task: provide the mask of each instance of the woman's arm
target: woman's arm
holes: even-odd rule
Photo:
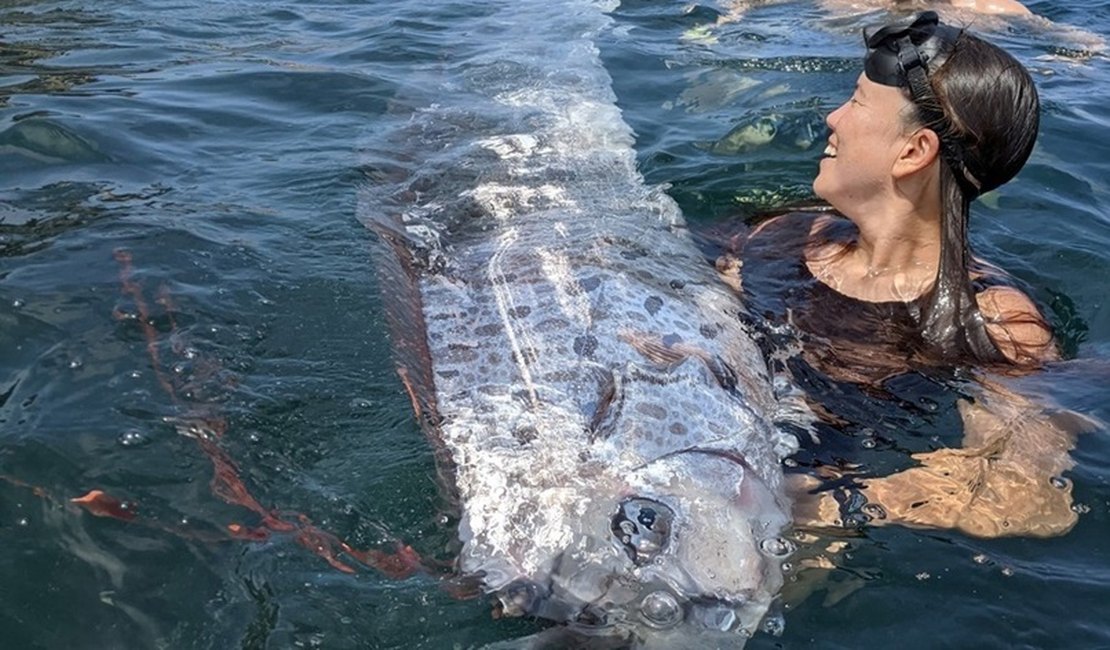
[[[919,465],[885,477],[861,479],[849,496],[832,491],[814,492],[812,479],[796,491],[796,524],[803,526],[842,526],[845,516],[874,525],[898,524],[914,527],[953,529],[978,537],[1025,536],[1047,537],[1064,534],[1074,526],[1078,517],[1072,509],[1072,485],[1060,475],[1074,465],[1069,455],[1078,433],[1093,428],[1094,422],[1069,411],[1054,411],[996,384],[988,384],[980,397],[958,404],[965,429],[963,447],[912,455]]]

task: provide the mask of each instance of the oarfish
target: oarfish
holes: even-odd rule
[[[737,318],[742,306],[700,254],[674,201],[660,187],[648,187],[636,167],[633,134],[622,118],[594,40],[608,25],[604,2],[526,0],[476,5],[481,16],[454,19],[483,43],[448,56],[421,80],[438,79],[435,100],[411,112],[388,143],[406,151],[391,171],[381,164],[362,191],[360,216],[388,245],[386,298],[390,303],[403,377],[438,449],[460,511],[458,569],[496,597],[503,612],[562,621],[586,634],[617,634],[636,645],[655,647],[739,647],[761,624],[782,584],[781,561],[791,545],[781,537],[790,519],[781,461],[796,449],[796,439],[775,424],[782,409],[760,350]]]

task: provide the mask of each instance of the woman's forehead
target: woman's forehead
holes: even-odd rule
[[[870,80],[865,74],[861,73],[857,79],[856,86],[857,91],[864,97],[873,101],[879,101],[888,102],[901,108],[904,104],[910,103],[901,89],[895,87],[883,85]]]

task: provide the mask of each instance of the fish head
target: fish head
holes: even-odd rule
[[[587,635],[627,637],[634,647],[655,648],[742,647],[748,637],[778,620],[769,616],[783,583],[782,564],[795,547],[783,535],[789,521],[781,492],[758,475],[743,458],[712,450],[693,450],[667,455],[631,473],[622,491],[609,497],[593,496],[581,513],[579,534],[541,581],[517,583],[502,591],[502,602],[511,610],[565,623]]]
[[[767,621],[782,586],[782,564],[794,547],[783,535],[790,521],[781,463],[797,441],[773,425],[754,396],[744,393],[745,380],[714,357],[694,351],[664,356],[673,349],[653,352],[653,364],[629,364],[607,382],[597,412],[590,420],[594,438],[578,457],[576,474],[567,474],[554,491],[561,500],[546,499],[545,526],[531,528],[537,542],[561,540],[543,568],[501,590],[503,610],[558,621],[589,634],[626,636],[638,647],[739,647]]]

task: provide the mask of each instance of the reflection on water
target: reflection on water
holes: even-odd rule
[[[367,233],[353,215],[360,182],[422,166],[402,142],[383,147],[384,135],[449,89],[436,85],[436,70],[459,48],[496,48],[497,29],[466,34],[453,26],[478,10],[454,3],[304,3],[280,9],[263,2],[152,4],[136,1],[76,9],[64,2],[6,3],[0,11],[0,438],[1,634],[11,648],[469,647],[537,632],[534,621],[490,621],[488,603],[442,578],[456,549],[454,524],[439,495],[431,453],[394,374]],[[666,183],[696,226],[708,228],[807,196],[825,112],[840,102],[856,73],[859,19],[831,18],[805,2],[754,6],[741,21],[710,29],[722,11],[628,0],[614,12],[615,26],[599,45],[650,183]],[[1063,538],[984,540],[953,532],[923,532],[892,526],[804,542],[794,564],[822,569],[796,575],[809,597],[792,596],[782,637],[757,636],[748,647],[979,647],[1108,645],[1110,630],[1090,609],[1107,598],[1108,447],[1101,433],[1079,435],[1068,472],[1078,524]],[[1098,91],[1110,81],[1103,58],[1061,59],[1061,38],[1025,27],[999,30],[995,37],[1033,67],[1046,107],[1038,149],[1020,179],[975,209],[977,250],[1023,280],[1052,314],[1071,360],[1010,386],[1025,395],[1049,395],[1060,408],[1104,418],[1109,324],[1102,279],[1110,269],[1106,186],[1110,117]],[[962,443],[956,403],[966,396],[960,380],[910,373],[885,386],[883,398],[815,373],[802,378],[834,399],[844,420],[792,462],[887,474],[914,466],[913,457]],[[1101,4],[1031,6],[1055,21],[1104,35],[1110,16]],[[424,570],[399,581],[369,567],[405,555],[406,544],[425,560]],[[121,278],[120,251],[129,252],[134,293]],[[706,25],[703,39],[682,36]]]

